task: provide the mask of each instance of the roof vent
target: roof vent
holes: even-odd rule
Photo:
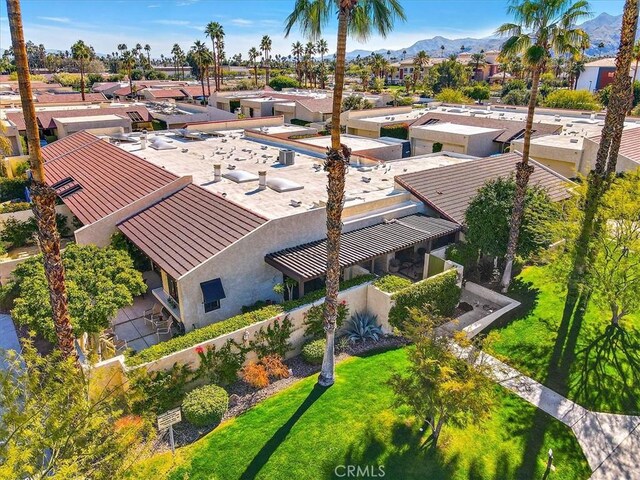
[[[573,139],[570,139],[570,143],[578,143],[578,139],[575,138],[571,138]]]
[[[293,199],[290,202],[290,206],[295,207],[300,207],[302,205],[302,201],[297,200]]]
[[[275,178],[270,178],[266,181],[266,185],[271,189],[279,193],[294,191],[303,189],[304,186],[290,180],[282,178],[277,178],[273,177]]]
[[[289,166],[295,164],[295,152],[292,150],[281,150],[279,154],[279,162],[280,164]]]
[[[234,170],[224,174],[221,176],[236,183],[246,183],[260,180],[258,176],[250,172],[241,170]]]

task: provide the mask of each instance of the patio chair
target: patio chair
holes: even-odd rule
[[[156,333],[158,340],[159,343],[160,341],[160,335],[172,334],[171,333],[171,323],[173,323],[169,320],[165,320],[167,321],[160,321],[156,322]]]
[[[160,304],[156,303],[153,306],[153,307],[145,310],[143,316],[146,322],[150,323],[150,324],[155,326],[156,321],[162,318],[162,311],[163,307]]]

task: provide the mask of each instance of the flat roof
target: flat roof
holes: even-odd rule
[[[462,135],[473,135],[489,133],[497,133],[502,130],[497,129],[450,123],[438,123],[436,124],[424,125],[412,127],[412,130],[421,130],[438,132],[459,134]]]
[[[531,143],[533,145],[537,145],[546,146],[563,149],[578,150],[582,150],[584,141],[584,137],[579,137],[560,135],[548,135],[546,136],[532,138]],[[523,139],[519,139],[515,141],[519,144],[523,143]]]
[[[56,121],[64,124],[69,123],[80,123],[96,121],[115,120],[123,120],[124,117],[113,114],[108,114],[106,115],[83,116],[73,117],[66,117],[60,118],[54,117]]]
[[[394,123],[398,123],[408,121],[414,121],[429,112],[425,109],[417,109],[407,113],[386,115],[382,116],[360,118],[356,119],[363,122],[375,123],[380,124]]]
[[[141,150],[139,144],[122,143],[120,147],[176,175],[192,175],[195,184],[200,185],[268,218],[286,217],[307,210],[324,206],[327,198],[326,187],[326,174],[323,170],[324,155],[303,151],[305,145],[300,143],[301,149],[295,152],[295,165],[283,166],[278,161],[280,151],[291,148],[277,144],[277,137],[264,142],[244,138],[240,132],[225,132],[223,136],[199,141],[182,139],[173,132],[155,132],[149,135],[146,149]],[[394,189],[394,175],[408,173],[472,161],[475,157],[446,153],[439,153],[384,162],[372,161],[370,165],[362,167],[363,171],[356,167],[349,168],[346,179],[346,207],[380,199],[405,192]],[[214,164],[221,164],[222,174],[231,173],[231,166],[237,171],[245,171],[256,176],[262,171],[267,171],[267,179],[282,179],[305,187],[297,190],[279,193],[270,188],[258,190],[258,181],[237,183],[226,178],[214,183]],[[168,150],[156,150],[149,147],[155,137],[163,138],[178,148]],[[299,207],[292,206],[292,201],[299,202]]]
[[[351,148],[353,152],[372,149],[389,147],[391,144],[387,142],[372,138],[349,135],[341,135],[341,142]],[[298,140],[299,142],[324,148],[331,146],[331,137],[328,135],[326,136],[305,138]]]

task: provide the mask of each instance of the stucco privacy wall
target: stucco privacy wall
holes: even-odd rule
[[[247,331],[249,340],[253,339],[255,335],[261,328],[265,329],[277,321],[282,321],[287,314],[293,325],[293,331],[289,340],[294,348],[287,354],[287,358],[297,355],[304,342],[304,315],[312,306],[323,303],[324,297],[316,302],[304,306],[289,312],[255,324],[220,337],[206,341],[149,363],[142,365],[149,371],[157,371],[171,369],[175,363],[189,365],[196,369],[200,363],[200,357],[195,350],[199,345],[205,349],[214,346],[217,350],[229,340],[233,340],[241,344],[245,343],[243,339]],[[339,301],[345,301],[349,307],[350,314],[367,310],[367,296],[369,282],[340,292],[338,297]],[[247,361],[255,359],[253,352],[248,356]]]
[[[87,245],[92,244],[101,247],[105,247],[109,245],[111,241],[111,237],[116,230],[116,225],[126,219],[191,184],[192,180],[192,176],[184,176],[173,181],[153,192],[106,216],[95,222],[76,230],[75,237],[77,243]]]
[[[241,130],[253,128],[258,128],[264,126],[280,126],[284,125],[284,116],[273,116],[271,117],[251,118],[238,120],[220,121],[204,123],[197,123],[184,127],[188,130],[207,132],[214,132],[228,130]]]

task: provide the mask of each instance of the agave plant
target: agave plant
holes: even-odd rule
[[[368,340],[378,341],[383,333],[381,328],[377,323],[377,315],[374,315],[368,312],[356,312],[350,319],[347,325],[345,335],[353,344],[359,341],[364,342]]]

